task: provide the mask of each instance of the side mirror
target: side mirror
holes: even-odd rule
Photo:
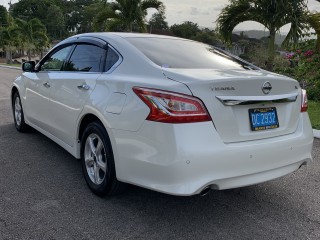
[[[25,61],[27,62],[23,62],[22,65],[22,70],[25,72],[35,72],[35,68],[36,64],[35,61]]]

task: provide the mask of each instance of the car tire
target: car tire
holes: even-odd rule
[[[15,128],[20,132],[25,132],[28,130],[28,126],[25,122],[24,118],[24,114],[23,110],[19,93],[16,91],[13,96],[12,101],[12,107],[14,120]]]
[[[107,133],[106,129],[98,122],[91,122],[85,129],[82,135],[81,148],[81,160],[83,173],[87,184],[92,191],[94,193],[99,196],[109,196],[118,194],[122,193],[125,187],[125,184],[117,180],[116,175],[113,153],[110,140]]]

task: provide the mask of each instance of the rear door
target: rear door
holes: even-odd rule
[[[74,136],[77,120],[84,106],[95,87],[97,78],[101,75],[105,65],[106,51],[103,47],[88,43],[83,42],[77,44],[69,59],[65,64],[63,70],[60,75],[56,75],[54,79],[51,79],[52,85],[52,93],[51,116],[52,114],[51,124],[54,130],[54,135],[72,147],[75,138]]]

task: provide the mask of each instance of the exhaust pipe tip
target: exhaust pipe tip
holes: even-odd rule
[[[210,187],[207,187],[203,189],[199,194],[201,197],[202,195],[202,197],[207,195],[211,189]]]

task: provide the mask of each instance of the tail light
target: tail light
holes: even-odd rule
[[[301,112],[306,112],[308,108],[308,101],[307,94],[305,89],[302,89],[301,96]]]
[[[159,122],[170,123],[189,123],[198,122],[211,121],[211,118],[208,113],[204,105],[200,99],[187,95],[166,91],[154,89],[134,87],[133,90],[148,107],[150,108],[150,112],[147,118],[147,120]]]

